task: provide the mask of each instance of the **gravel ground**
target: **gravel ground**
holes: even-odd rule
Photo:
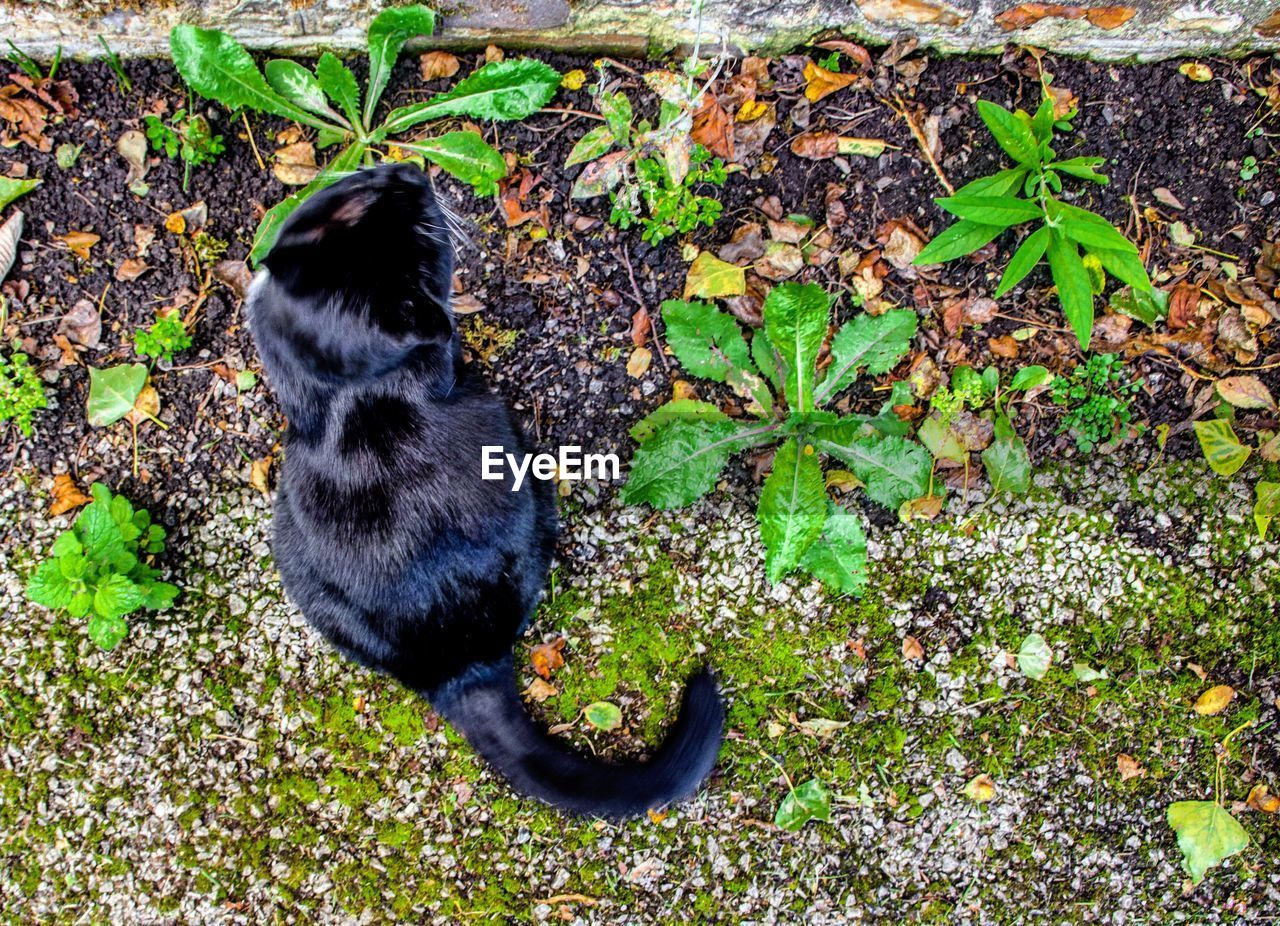
[[[1254,844],[1191,890],[1163,812],[1169,801],[1211,796],[1214,740],[1250,716],[1263,726],[1226,765],[1228,806],[1257,782],[1277,782],[1275,644],[1260,634],[1274,624],[1278,545],[1251,537],[1248,484],[1207,483],[1199,467],[1097,459],[1086,472],[1040,476],[1028,500],[971,500],[943,524],[872,530],[873,582],[861,602],[835,599],[796,579],[768,591],[752,530],[749,493],[733,487],[689,510],[656,516],[603,499],[568,499],[565,557],[532,638],[566,636],[567,665],[552,678],[562,693],[540,707],[582,747],[623,755],[657,739],[686,667],[704,658],[719,667],[731,702],[729,740],[708,790],[665,816],[621,826],[568,820],[514,797],[419,700],[337,658],[284,599],[269,554],[269,498],[248,490],[222,495],[199,483],[175,500],[180,606],[156,620],[135,620],[127,642],[111,654],[95,650],[76,623],[22,603],[22,576],[67,522],[45,518],[47,484],[15,484],[0,494],[7,561],[0,576],[0,728],[4,742],[0,773],[0,920],[17,923],[741,922],[746,923],[955,922],[1227,923],[1280,918],[1276,818],[1240,811]],[[786,788],[781,768],[797,783],[816,774],[839,796],[830,821],[785,834],[770,823]],[[623,710],[627,725],[616,734],[588,734],[573,705],[603,683]],[[1054,645],[1056,667],[1039,683],[1022,677],[1005,656],[1033,629]],[[1199,689],[1228,680],[1240,693],[1226,717],[1198,718],[1188,708]],[[985,770],[995,781],[995,798],[978,804],[963,795],[964,783]],[[849,722],[826,740],[803,733],[797,722],[817,716]],[[1111,672],[1087,689],[1070,676],[1073,659]],[[1121,782],[1115,753],[1133,753],[1147,774]],[[923,660],[905,662],[900,641],[909,632],[923,644]]]

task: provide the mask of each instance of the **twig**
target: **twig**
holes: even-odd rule
[[[246,112],[242,110],[241,114],[245,126],[248,139],[260,169],[265,171],[266,167],[263,159],[256,145],[256,142],[248,121]]]
[[[622,251],[624,261],[635,299],[639,307],[648,312],[647,306],[640,292],[634,273],[633,267],[629,257],[629,249],[624,241]],[[656,348],[656,353],[665,371],[668,367],[663,347],[652,316],[649,314],[649,329]]]
[[[892,103],[885,101],[887,105],[903,118],[923,155],[942,185],[947,191],[949,195],[955,195],[955,190],[931,152],[928,143],[919,127],[908,111],[900,96],[895,96],[896,106]]]
[[[578,893],[568,893],[566,894],[559,894],[537,901],[538,904],[545,904],[549,905],[568,902],[579,903],[589,906],[593,906],[598,903],[597,899]]]
[[[604,116],[598,114],[572,108],[544,107],[540,112],[555,113],[583,117],[599,121],[606,121]]]

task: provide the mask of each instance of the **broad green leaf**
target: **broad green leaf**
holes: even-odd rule
[[[938,206],[960,218],[984,225],[1005,227],[1044,218],[1044,211],[1035,203],[1012,196],[990,196],[968,197],[952,196],[935,200]]]
[[[1168,295],[1163,293],[1159,296],[1154,295],[1155,291],[1140,256],[1135,252],[1110,250],[1086,245],[1087,250],[1100,261],[1104,269],[1113,277],[1132,286],[1137,293],[1151,295],[1157,306],[1163,305],[1161,318],[1168,313]]]
[[[880,434],[862,435],[864,424],[857,421],[815,428],[811,441],[818,450],[843,462],[865,484],[867,496],[878,504],[896,511],[903,502],[928,495],[933,462],[927,450],[918,444],[900,437]]]
[[[425,120],[447,116],[463,116],[504,121],[522,119],[541,109],[554,96],[561,77],[552,67],[527,57],[487,64],[459,82],[453,89],[426,101],[393,110],[375,136],[380,139],[397,134]]]
[[[753,331],[750,346],[751,355],[757,368],[773,387],[777,390],[783,389],[783,376],[781,368],[781,362],[764,329],[760,328]]]
[[[170,607],[179,593],[178,587],[167,582],[150,582],[144,589],[144,599],[143,606],[148,609],[155,610],[164,610]]]
[[[96,427],[103,427],[115,423],[132,411],[147,380],[147,366],[141,362],[102,369],[89,367],[90,384],[87,405],[87,416],[89,424]]]
[[[615,138],[607,125],[600,125],[584,134],[573,147],[563,166],[567,167],[593,160],[608,151],[615,144]]]
[[[111,616],[95,613],[89,620],[87,631],[91,640],[104,650],[112,650],[124,639],[128,631],[127,624],[120,616]]]
[[[255,267],[267,256],[275,242],[281,228],[290,215],[312,194],[336,182],[357,168],[366,149],[360,143],[353,143],[333,158],[320,173],[309,184],[280,202],[266,212],[255,233],[253,245],[249,257]]]
[[[419,35],[431,35],[435,30],[435,13],[423,5],[384,8],[368,26],[369,75],[363,114],[364,125],[372,126],[372,117],[401,50],[408,40]]]
[[[48,559],[40,564],[33,572],[26,583],[25,592],[28,599],[35,603],[51,609],[61,609],[69,606],[75,593],[74,587],[63,574],[57,559]]]
[[[171,30],[170,43],[174,65],[188,85],[201,96],[221,103],[231,109],[250,109],[283,117],[317,128],[326,126],[323,121],[285,99],[268,85],[248,52],[230,36],[218,30],[209,30],[182,23]]]
[[[913,265],[920,266],[940,264],[974,252],[996,238],[1005,229],[998,225],[987,225],[963,220],[955,223],[937,235],[913,260]]]
[[[860,517],[834,504],[829,504],[827,517],[821,535],[806,551],[800,560],[800,566],[821,581],[831,590],[846,594],[861,595],[865,589],[867,578],[867,552],[865,535]]]
[[[347,66],[331,52],[324,52],[317,61],[315,71],[317,81],[324,92],[333,103],[337,104],[353,127],[361,124],[360,95],[359,87],[353,74]]]
[[[1136,319],[1150,327],[1154,327],[1157,322],[1167,317],[1169,309],[1169,294],[1163,290],[1155,289],[1148,291],[1130,285],[1113,294],[1109,303],[1112,309]],[[1100,256],[1105,269],[1107,262]],[[1111,269],[1112,276],[1118,275]]]
[[[83,545],[79,539],[73,531],[64,531],[55,541],[50,550],[51,555],[56,557],[83,552]]]
[[[1026,168],[1011,168],[1002,170],[992,175],[976,179],[957,190],[954,195],[958,197],[1001,196],[1014,192],[1022,183],[1027,174]]]
[[[1030,165],[1038,162],[1039,145],[1030,127],[1013,113],[994,103],[984,100],[979,100],[976,105],[980,116],[998,143],[1013,159],[1021,164]]]
[[[1046,93],[1043,97],[1041,103],[1031,121],[1032,132],[1038,143],[1042,145],[1051,141],[1054,123],[1054,102],[1052,96]]]
[[[592,727],[605,732],[613,731],[622,725],[622,717],[620,709],[610,702],[599,701],[587,705],[584,709],[584,717]]]
[[[782,802],[775,816],[775,825],[782,829],[793,832],[800,830],[810,820],[830,821],[831,797],[824,784],[817,779],[812,779],[791,790]]]
[[[94,610],[97,614],[110,618],[117,618],[134,611],[142,606],[143,596],[141,589],[124,574],[111,574],[102,579],[97,585],[94,595]]]
[[[696,422],[701,421],[718,422],[729,421],[728,417],[717,407],[709,403],[693,399],[676,399],[658,407],[630,429],[630,436],[639,443],[643,444],[656,433],[661,426],[672,421]]]
[[[1052,230],[1047,251],[1051,272],[1064,313],[1076,336],[1081,347],[1087,349],[1090,340],[1094,319],[1093,295],[1087,272],[1074,242],[1068,240],[1057,231]]]
[[[1056,227],[1069,238],[1093,250],[1105,250],[1133,254],[1137,253],[1136,247],[1116,229],[1104,220],[1096,221],[1081,218],[1078,212],[1090,216],[1094,215],[1083,210],[1076,210],[1077,215],[1064,212],[1065,204],[1049,199],[1049,214]]]
[[[816,360],[826,335],[831,299],[819,284],[787,283],[776,285],[766,297],[763,307],[764,325],[770,341],[782,359],[787,403],[793,411],[806,412],[814,409],[813,386]]]
[[[506,176],[507,168],[502,155],[488,144],[477,132],[465,130],[448,132],[413,143],[400,143],[399,147],[421,155],[427,160],[438,165],[451,175],[471,185],[479,196],[496,195],[498,188],[496,183]]]
[[[917,318],[913,310],[898,309],[889,311],[879,316],[859,315],[841,327],[832,340],[830,350],[832,361],[822,382],[815,388],[814,405],[822,406],[836,394],[854,383],[863,370],[870,376],[879,376],[893,368],[907,351],[917,329]]]
[[[822,532],[827,512],[827,498],[820,462],[812,447],[802,446],[793,438],[786,441],[775,454],[772,471],[762,486],[757,512],[762,539],[766,547],[766,573],[770,583],[776,583],[799,564],[801,558]]]
[[[714,299],[742,295],[746,290],[745,269],[722,260],[709,251],[704,250],[700,252],[690,265],[685,283],[683,295],[685,299],[696,298]]]
[[[1239,822],[1224,808],[1215,801],[1182,801],[1171,804],[1167,812],[1167,821],[1177,835],[1177,841],[1193,884],[1200,884],[1208,869],[1216,866],[1226,859],[1243,851],[1249,845],[1249,837]]]
[[[1193,426],[1205,458],[1212,470],[1222,476],[1232,476],[1244,465],[1251,453],[1251,448],[1242,446],[1229,421],[1220,418],[1194,422]]]
[[[981,454],[982,461],[992,486],[993,492],[1010,491],[1016,494],[1024,494],[1030,489],[1030,463],[1028,451],[1022,439],[1016,436],[995,439]]]
[[[604,93],[600,100],[600,111],[606,122],[606,128],[624,145],[629,144],[631,123],[633,116],[632,104],[624,92]]]
[[[736,318],[707,303],[696,301],[667,300],[660,306],[667,342],[683,367],[691,374],[724,383],[731,369],[755,372],[749,349]]]
[[[1085,683],[1109,679],[1109,672],[1104,668],[1100,670],[1095,669],[1087,663],[1077,661],[1073,662],[1072,669],[1073,674],[1078,681]]]
[[[91,611],[93,598],[92,594],[87,591],[80,591],[75,594],[67,606],[67,611],[74,617],[80,618],[86,616]]]
[[[267,62],[264,69],[268,84],[278,93],[291,103],[317,115],[341,122],[342,118],[329,105],[326,97],[316,77],[309,71],[297,62],[286,59],[275,59]]]
[[[1037,365],[1020,368],[1010,382],[1009,389],[1019,391],[1027,391],[1049,383],[1053,380],[1054,374],[1044,367]]]
[[[1043,678],[1051,665],[1053,656],[1052,651],[1044,638],[1038,633],[1033,632],[1023,640],[1016,657],[1019,668],[1022,673],[1031,679],[1038,680]]]
[[[713,488],[730,455],[734,452],[769,441],[777,426],[729,421],[719,422],[697,422],[675,421],[661,426],[656,434],[637,450],[632,460],[628,480],[622,490],[623,500],[629,504],[644,502],[656,508],[674,508],[689,504]]]
[[[968,451],[961,441],[959,436],[951,427],[935,414],[924,419],[917,430],[917,438],[937,460],[948,460],[962,465],[966,463],[968,456]]]
[[[42,182],[39,178],[23,179],[16,179],[0,176],[0,209],[2,209],[20,197],[30,192]]]
[[[1255,501],[1252,512],[1260,539],[1265,540],[1271,522],[1280,512],[1280,483],[1260,481],[1255,486]]]
[[[1042,258],[1049,242],[1050,232],[1048,226],[1042,226],[1030,234],[1022,243],[1012,257],[994,294],[995,298],[999,298],[1021,282]]]

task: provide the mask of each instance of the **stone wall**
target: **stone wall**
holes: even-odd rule
[[[925,45],[952,52],[995,52],[1010,42],[1103,59],[1153,59],[1196,54],[1227,54],[1280,47],[1280,0],[1082,0],[1081,5],[984,0],[705,0],[701,23],[702,44],[722,42],[736,50],[780,50],[819,35],[841,34],[884,43],[906,29],[917,34]],[[230,31],[248,46],[306,51],[318,48],[363,48],[365,23],[386,0],[0,0],[0,33],[33,55],[50,55],[59,44],[70,54],[101,54],[100,34],[122,55],[164,54],[170,25],[185,20]],[[545,47],[641,54],[693,42],[700,22],[690,14],[691,0],[447,0],[433,4],[445,13],[435,44],[464,47],[492,42],[509,47]]]

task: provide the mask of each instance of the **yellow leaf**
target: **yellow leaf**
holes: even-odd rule
[[[983,803],[991,801],[994,797],[996,792],[995,782],[990,775],[984,773],[978,775],[967,783],[963,791],[964,795],[976,803]]]
[[[1186,62],[1179,67],[1179,72],[1194,82],[1207,82],[1213,78],[1212,72],[1208,66],[1198,62]]]
[[[877,157],[884,153],[887,146],[886,142],[880,139],[839,136],[837,142],[837,149],[839,154],[846,155],[855,155],[867,157]]]
[[[64,235],[56,236],[56,240],[63,242],[76,256],[87,260],[90,256],[89,251],[100,239],[99,235],[90,232],[80,231],[73,231]]]
[[[1233,476],[1244,464],[1252,453],[1251,448],[1243,446],[1240,442],[1229,422],[1223,419],[1211,419],[1192,423],[1205,458],[1212,470],[1222,476]]]
[[[1250,790],[1246,802],[1249,807],[1257,811],[1270,814],[1275,814],[1280,811],[1280,796],[1270,794],[1267,784],[1257,784]]]
[[[765,114],[769,108],[768,104],[762,102],[757,100],[746,100],[742,104],[735,116],[735,121],[741,123],[746,123],[755,121]]]
[[[186,229],[186,219],[180,211],[169,214],[165,221],[164,226],[170,233],[181,235]]]
[[[1194,711],[1203,716],[1211,716],[1221,713],[1231,702],[1235,695],[1235,690],[1229,685],[1218,685],[1207,690],[1199,697],[1193,706]]]
[[[819,66],[812,61],[807,61],[803,72],[806,80],[805,95],[810,102],[815,103],[827,96],[848,86],[858,79],[858,75],[833,72]]]
[[[269,484],[268,479],[272,458],[270,456],[256,460],[251,463],[249,482],[256,489],[265,495],[269,493]]]
[[[583,69],[575,69],[565,73],[562,77],[561,84],[562,87],[571,91],[576,91],[581,89],[585,82],[586,75]]]
[[[746,290],[745,269],[719,259],[709,251],[702,251],[692,262],[686,279],[683,298],[687,300],[694,297],[715,298],[743,295]]]

